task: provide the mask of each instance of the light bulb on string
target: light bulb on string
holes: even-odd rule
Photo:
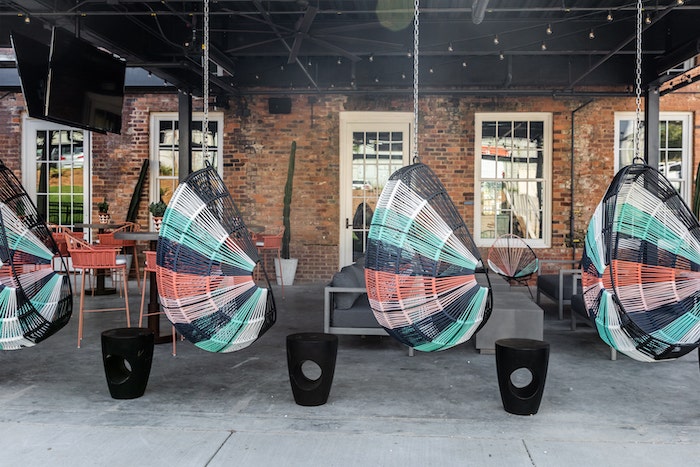
[[[609,9],[608,12],[606,19],[608,22],[612,22],[613,21],[613,17],[611,12]]]
[[[593,29],[591,29],[588,35],[588,38],[592,40],[593,39],[595,39],[595,33]]]
[[[541,44],[541,49],[542,51],[546,51],[547,50],[547,46],[545,42],[543,41]]]
[[[502,60],[500,61],[504,60],[505,57],[503,52],[500,52],[499,55],[499,60]]]
[[[496,45],[498,45],[500,41],[499,40],[498,35],[495,35],[493,39],[493,43]]]
[[[453,52],[454,51],[452,43],[449,43],[447,50],[450,52]]]
[[[649,25],[652,22],[651,17],[648,12],[645,17],[645,24]]]
[[[552,24],[548,24],[546,30],[546,34],[548,35],[552,35],[553,31],[551,25]]]

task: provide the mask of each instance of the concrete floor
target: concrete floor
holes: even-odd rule
[[[589,326],[571,332],[568,321],[558,321],[554,304],[546,305],[544,338],[552,346],[544,397],[536,416],[516,416],[502,410],[493,355],[479,355],[472,341],[447,351],[407,356],[404,348],[388,337],[340,336],[335,378],[327,405],[305,408],[294,403],[287,373],[285,338],[290,333],[322,330],[323,284],[286,286],[284,299],[276,286],[278,320],[275,326],[249,349],[227,354],[210,354],[182,341],[174,358],[169,344],[157,344],[146,395],[134,400],[114,400],[109,395],[101,360],[100,331],[125,325],[122,313],[88,314],[82,348],[76,348],[78,296],[74,317],[66,328],[33,348],[0,353],[0,465],[44,466],[370,466],[634,466],[695,464],[700,456],[700,374],[696,351],[677,361],[644,364],[622,356],[611,362],[608,349]],[[131,280],[131,319],[138,319],[139,290]],[[116,297],[87,299],[105,304]]]

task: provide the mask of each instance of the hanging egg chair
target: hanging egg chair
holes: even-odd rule
[[[654,168],[643,164],[631,164],[618,172],[596,210],[588,226],[582,263],[582,280],[586,309],[602,339],[612,347],[634,359],[641,361],[652,361],[677,358],[700,346],[700,224],[671,183]]]
[[[390,177],[379,198],[370,228],[365,263],[366,284],[370,303],[377,321],[392,336],[402,343],[421,351],[443,350],[466,341],[486,322],[491,312],[491,289],[478,284],[475,275],[476,268],[482,266],[482,260],[470,234],[444,187],[430,168],[423,164],[417,163],[398,170]]]
[[[539,269],[539,262],[537,257],[532,249],[521,237],[511,234],[505,234],[498,237],[491,246],[489,250],[487,262],[490,268],[496,273],[509,280],[515,280],[516,282],[527,283],[527,279]]]
[[[54,257],[59,258],[63,266],[60,270],[67,270],[57,246],[45,222],[39,215],[35,206],[15,176],[4,164],[0,161],[0,350],[13,350],[32,346],[57,332],[69,322],[73,307],[71,285],[67,275],[57,274],[53,268]]]
[[[161,225],[157,250],[157,280],[161,304],[165,313],[180,334],[200,348],[212,352],[232,352],[249,346],[274,324],[276,316],[274,299],[268,282],[268,288],[257,287],[252,275],[259,258],[255,244],[223,182],[214,168],[208,164],[204,169],[191,173],[178,187],[168,205]]]

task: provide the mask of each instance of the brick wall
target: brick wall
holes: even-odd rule
[[[241,118],[242,103],[231,101],[231,108],[224,111],[224,180],[248,223],[282,226],[282,202],[291,141],[298,142],[291,219],[291,256],[300,258],[296,279],[300,282],[327,280],[337,268],[339,232],[339,113],[343,111],[412,111],[411,96],[341,95],[292,95],[292,113],[287,115],[271,115],[268,111],[268,96],[254,95],[244,99],[249,115]],[[419,155],[440,177],[469,227],[473,226],[474,174],[474,113],[479,112],[551,112],[553,116],[553,184],[552,249],[536,251],[541,258],[563,258],[580,257],[581,251],[565,247],[572,208],[571,189],[571,121],[575,109],[574,180],[573,212],[576,229],[585,229],[592,213],[614,174],[614,112],[635,110],[634,98],[524,97],[422,96],[420,100]],[[107,197],[113,219],[123,219],[142,163],[149,155],[149,119],[152,112],[177,112],[177,94],[128,95],[126,99],[122,135],[93,135],[93,183],[95,201]],[[21,111],[24,104],[20,94],[9,94],[0,100],[0,158],[20,176]],[[662,97],[661,111],[693,111],[700,106],[699,85]],[[144,198],[139,209],[139,223],[148,225],[147,202]],[[700,147],[700,118],[694,115],[694,147]],[[194,111],[201,110],[201,99],[193,102]],[[696,151],[694,167],[700,159]]]

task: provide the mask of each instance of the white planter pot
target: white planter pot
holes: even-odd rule
[[[298,262],[298,259],[295,258],[278,260],[278,258],[274,258],[277,285],[282,285],[282,278],[284,285],[293,285]]]

